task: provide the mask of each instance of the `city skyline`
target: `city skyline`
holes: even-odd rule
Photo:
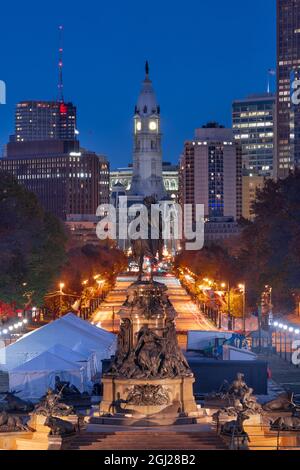
[[[192,138],[193,129],[200,126],[209,120],[216,120],[227,126],[231,126],[231,102],[248,94],[267,91],[267,69],[275,66],[275,44],[276,40],[275,21],[275,2],[267,0],[263,2],[244,2],[242,7],[237,1],[233,0],[225,8],[221,1],[217,1],[217,8],[191,1],[182,12],[176,2],[170,10],[170,1],[160,7],[160,15],[155,19],[156,1],[152,2],[152,9],[137,8],[137,2],[133,1],[126,9],[119,1],[112,6],[104,6],[98,20],[99,31],[95,31],[93,27],[97,21],[90,10],[79,21],[77,10],[74,15],[64,7],[56,9],[54,4],[47,25],[39,23],[39,9],[34,9],[35,2],[30,2],[24,14],[16,18],[17,35],[3,25],[0,35],[2,43],[6,38],[7,45],[2,58],[3,69],[0,78],[7,82],[7,105],[0,108],[0,141],[1,147],[8,142],[9,134],[13,134],[13,118],[15,103],[27,99],[55,99],[57,95],[58,25],[64,23],[64,94],[67,101],[72,100],[77,107],[81,142],[85,147],[107,155],[113,168],[125,166],[131,161],[132,149],[132,124],[131,117],[143,74],[144,60],[149,59],[152,78],[162,110],[162,126],[164,137],[163,159],[177,162],[185,140]],[[173,21],[168,31],[168,39],[164,36],[163,24],[167,17]],[[13,14],[11,7],[4,6],[3,17],[9,19]],[[29,31],[26,16],[30,15],[33,30]],[[113,29],[106,23],[110,17],[114,19]],[[235,54],[225,52],[234,44]],[[22,47],[19,46],[19,36],[23,38]],[[122,13],[128,21],[122,21]]]

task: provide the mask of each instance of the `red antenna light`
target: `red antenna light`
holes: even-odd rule
[[[61,24],[59,27],[59,60],[58,65],[59,69],[58,90],[58,102],[62,103],[64,102],[63,89],[63,27]]]

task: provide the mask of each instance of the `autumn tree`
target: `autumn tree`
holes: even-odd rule
[[[39,203],[35,195],[28,191],[11,176],[0,171],[0,300],[5,303],[14,305],[20,308],[24,307],[24,304],[32,302],[41,305],[44,297],[51,284],[58,274],[65,261],[65,251],[66,237],[63,225],[57,218],[50,214],[45,212]]]
[[[259,303],[261,294],[267,284],[273,287],[273,303],[283,312],[290,312],[294,305],[294,300],[300,286],[300,171],[294,171],[286,179],[277,181],[267,180],[263,189],[258,191],[256,200],[253,205],[255,216],[254,222],[246,227],[243,233],[239,257],[248,287],[248,292],[253,302]]]

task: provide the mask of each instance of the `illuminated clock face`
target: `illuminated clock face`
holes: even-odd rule
[[[137,121],[136,125],[136,129],[137,131],[141,131],[142,127],[142,125],[140,121]]]
[[[150,121],[149,125],[149,129],[152,131],[158,130],[157,129],[157,125],[156,121]]]

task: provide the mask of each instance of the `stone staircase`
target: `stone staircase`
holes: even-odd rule
[[[137,432],[129,431],[111,432],[86,432],[79,435],[62,450],[127,450],[196,450],[227,450],[225,443],[215,433],[207,431],[202,433],[194,432],[177,432],[171,431],[167,432],[144,431]]]

